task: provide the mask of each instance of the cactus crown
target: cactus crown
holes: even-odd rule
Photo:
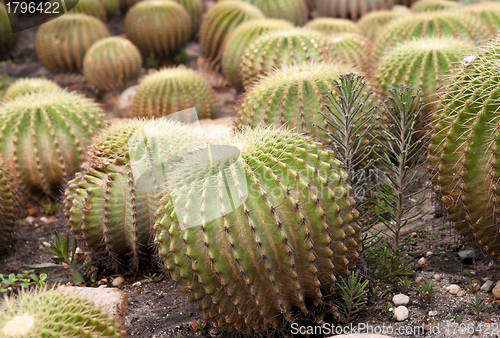
[[[327,38],[327,44],[329,48],[331,57],[336,62],[341,62],[358,67],[365,70],[368,64],[369,56],[367,51],[370,46],[370,40],[361,34],[355,33],[340,33],[338,34],[333,34]]]
[[[44,92],[61,89],[56,83],[47,79],[37,78],[24,78],[16,80],[12,85],[10,85],[7,89],[4,94],[3,99],[4,102],[11,100],[18,96],[26,94],[31,92],[42,91]]]
[[[382,10],[369,13],[365,16],[361,17],[357,24],[361,30],[367,37],[372,39],[378,36],[378,35],[385,25],[393,21],[411,14],[407,12],[397,11]]]
[[[308,22],[305,26],[305,28],[316,30],[326,34],[342,33],[347,32],[361,33],[359,28],[353,21],[345,19],[337,18],[318,18]]]

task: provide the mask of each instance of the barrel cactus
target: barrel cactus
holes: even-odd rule
[[[325,34],[331,34],[348,32],[361,33],[359,28],[353,21],[345,19],[337,18],[319,18],[312,20],[305,25],[305,28],[307,28],[319,31]]]
[[[418,39],[412,40],[399,44],[386,55],[381,61],[376,72],[376,76],[379,84],[384,92],[391,88],[396,88],[400,84],[411,84],[413,88],[422,88],[424,96],[421,100],[429,106],[437,100],[436,92],[443,85],[450,70],[469,53],[473,52],[474,44],[470,41],[464,41],[450,37],[426,37]]]
[[[9,17],[5,5],[2,3],[0,3],[0,57],[7,53],[17,40],[18,34],[13,32],[11,24],[17,27],[17,22],[16,18],[12,15],[10,17],[11,20],[13,20],[12,23],[9,21]]]
[[[449,36],[458,38],[464,40],[470,40],[477,44],[489,38],[493,32],[477,18],[469,14],[453,11],[442,11],[440,12],[426,12],[407,16],[389,24],[384,28],[374,42],[372,50],[372,58],[378,60],[392,48],[402,42],[413,38],[437,36]]]
[[[460,8],[460,4],[456,2],[445,0],[420,0],[412,5],[410,9],[414,12],[435,11],[436,11],[452,9]]]
[[[139,76],[141,70],[142,60],[140,52],[129,40],[119,37],[109,37],[101,40],[94,44],[85,55],[83,69],[85,77],[90,83],[99,89],[109,91],[118,90],[124,88],[128,82],[136,80]]]
[[[489,27],[494,30],[500,30],[500,2],[487,1],[485,2],[481,2],[470,6],[466,6],[461,9],[462,11],[473,14],[480,17],[485,24]]]
[[[397,11],[392,11],[386,10],[384,11],[377,11],[369,13],[361,18],[357,23],[364,35],[371,39],[375,39],[380,33],[385,26],[389,23],[397,19],[401,18],[411,14],[407,12]]]
[[[35,92],[19,96],[7,102],[0,106],[0,153],[18,177],[20,184],[29,195],[36,197],[48,197],[57,198],[59,189],[76,171],[80,165],[84,153],[92,135],[106,125],[105,117],[99,106],[92,101],[78,94],[69,93],[61,89],[51,91],[50,95],[44,92]]]
[[[221,60],[225,42],[231,32],[239,25],[246,21],[254,19],[264,19],[264,14],[256,7],[248,3],[241,1],[223,1],[218,3],[207,12],[201,26],[200,33],[200,46],[203,53],[212,67],[215,67]]]
[[[284,20],[270,19],[261,19],[257,20],[251,20],[240,25],[230,35],[227,40],[225,45],[221,63],[223,72],[228,80],[234,85],[238,87],[242,87],[243,83],[241,78],[239,65],[243,51],[249,44],[253,40],[264,33],[270,31],[280,30],[292,28],[294,26],[289,22]]]
[[[356,20],[369,12],[381,10],[391,9],[393,0],[372,0],[368,1],[364,0],[317,0],[317,4],[316,7],[318,15],[324,17],[332,17],[351,18],[352,20]]]
[[[75,7],[71,9],[70,13],[79,13],[89,15],[95,17],[104,22],[107,20],[107,14],[106,9],[104,5],[101,0],[79,0]]]
[[[7,247],[12,229],[15,221],[15,213],[17,205],[17,199],[15,179],[11,174],[9,169],[5,164],[3,159],[0,159],[0,205],[2,206],[0,209],[0,251]]]
[[[497,38],[492,44],[479,50],[476,55],[465,58],[460,67],[454,68],[453,75],[445,86],[432,121],[432,130],[429,148],[429,166],[432,182],[447,209],[450,219],[459,232],[470,239],[478,241],[493,256],[500,259],[500,223],[498,211],[499,191],[498,150],[500,146],[500,109],[499,105],[500,89],[498,85],[500,78],[500,39]]]
[[[123,15],[127,15],[126,14],[130,8],[131,8],[136,4],[142,1],[143,0],[119,0],[119,6],[120,10]],[[102,1],[106,1],[108,0],[104,0]]]
[[[330,51],[331,58],[336,62],[342,62],[346,64],[350,64],[364,70],[368,68],[368,64],[369,56],[368,51],[370,47],[370,40],[363,35],[355,33],[342,33],[338,34],[334,34],[328,37],[327,38],[327,44]]]
[[[358,216],[341,164],[318,143],[305,136],[281,129],[268,128],[264,129],[247,129],[231,138],[186,157],[169,179],[172,187],[162,200],[157,216],[158,224],[156,236],[160,254],[172,277],[196,304],[215,325],[238,329],[249,333],[278,327],[294,319],[292,312],[297,308],[308,314],[307,304],[321,304],[323,296],[331,293],[338,277],[347,275],[349,269],[354,267],[360,250],[360,229],[355,220]]]
[[[52,81],[47,79],[39,78],[22,78],[17,80],[12,84],[8,87],[4,94],[3,99],[4,102],[14,99],[18,96],[33,92],[41,91],[46,92],[60,89],[59,85]]]
[[[58,291],[53,290],[40,290],[22,293],[17,299],[8,298],[1,304],[0,319],[0,328],[1,336],[8,338],[19,337],[100,337],[117,338],[126,337],[125,332],[115,320],[90,301]]]
[[[282,0],[278,1],[274,0],[239,0],[241,1],[245,1],[250,3],[261,10],[266,17],[270,18],[283,19],[293,23],[298,26],[302,26],[307,22],[308,16],[308,10],[306,2],[303,0]]]
[[[37,55],[43,66],[52,72],[68,72],[80,70],[83,65],[83,61],[85,54],[94,42],[111,35],[104,23],[93,17],[82,14],[65,14],[40,26],[36,34],[35,43],[35,47]]]
[[[136,5],[129,10],[125,18],[125,30],[127,38],[140,50],[143,56],[147,57],[151,55],[161,59],[177,54],[188,42],[191,36],[191,17],[185,7],[175,1],[167,0],[154,0],[141,2]]]
[[[173,0],[184,6],[187,10],[191,16],[192,31],[192,35],[194,36],[198,33],[202,21],[202,17],[204,8],[203,0]]]
[[[120,0],[100,0],[104,7],[106,12],[106,15],[108,19],[112,17],[117,13],[119,6],[119,4]]]
[[[293,28],[287,30],[271,31],[264,34],[253,40],[244,51],[241,57],[240,64],[241,76],[245,87],[249,86],[261,76],[271,71],[284,65],[307,62],[318,62],[330,60],[330,56],[325,37],[321,33],[311,30],[303,28]]]
[[[140,84],[134,97],[132,113],[136,117],[157,117],[169,115],[189,108],[196,107],[199,119],[208,118],[216,118],[217,114],[216,98],[213,90],[205,79],[195,71],[184,67],[183,65],[175,68],[165,68],[149,75],[142,79]]]

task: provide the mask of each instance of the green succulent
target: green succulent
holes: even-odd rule
[[[338,34],[334,34],[327,37],[327,43],[332,60],[336,62],[341,62],[355,66],[361,69],[366,70],[368,67],[369,56],[368,51],[370,47],[370,40],[363,35],[356,33],[340,33]]]
[[[289,65],[297,63],[306,63],[326,61],[331,59],[325,37],[320,33],[313,30],[302,28],[293,28],[291,29],[268,32],[258,37],[250,43],[241,56],[240,65],[241,77],[246,88],[262,76],[284,65]]]
[[[43,289],[32,292],[24,292],[17,298],[11,297],[5,299],[1,306],[0,319],[0,328],[1,336],[7,338],[30,337],[36,338],[41,337],[110,337],[122,338],[126,336],[120,325],[92,302],[60,291]]]
[[[13,32],[12,26],[17,27],[17,19],[13,15],[9,16],[12,21],[9,21],[9,17],[5,5],[2,3],[0,3],[0,57],[7,53],[17,40],[18,34]]]
[[[372,40],[377,37],[386,25],[393,21],[412,14],[407,12],[399,11],[384,10],[382,11],[377,11],[369,13],[362,17],[360,19],[357,23],[363,34]]]
[[[134,117],[157,117],[166,116],[190,108],[195,107],[199,118],[216,118],[217,114],[217,110],[215,93],[207,81],[195,71],[183,66],[172,68],[165,68],[147,76],[142,79],[134,97],[132,113]]]
[[[316,30],[328,35],[338,33],[345,33],[349,32],[356,33],[361,33],[359,28],[353,21],[345,19],[337,18],[320,18],[322,17],[309,21],[305,26],[305,28]]]
[[[191,16],[184,6],[172,0],[152,0],[140,2],[129,10],[125,18],[125,30],[127,38],[139,49],[144,57],[152,55],[158,59],[162,59],[176,55],[188,42],[191,36],[192,32]]]
[[[497,37],[489,46],[479,49],[476,54],[463,59],[461,66],[454,68],[452,76],[444,87],[435,113],[432,118],[432,127],[430,138],[428,162],[432,183],[448,212],[449,218],[460,233],[469,239],[478,242],[493,256],[500,259],[500,223],[498,219],[499,188],[498,151],[500,144],[500,88],[498,84],[500,80],[500,41]]]
[[[10,235],[13,229],[16,216],[15,214],[18,200],[17,198],[15,178],[11,175],[10,170],[5,164],[3,159],[0,159],[0,205],[2,206],[0,209],[0,250],[6,248],[9,241]]]
[[[247,21],[254,19],[265,19],[264,14],[256,7],[246,2],[245,1],[225,1],[219,2],[207,12],[201,25],[200,34],[200,45],[202,53],[207,59],[211,67],[215,67],[221,61],[225,43],[231,32],[239,25]]]
[[[48,197],[57,198],[60,187],[74,174],[82,161],[86,147],[94,133],[106,125],[104,114],[98,105],[92,101],[78,94],[70,93],[60,89],[51,91],[49,96],[46,92],[34,92],[18,96],[12,100],[0,105],[0,153],[16,175],[21,185],[28,194],[34,197]]]
[[[142,62],[142,58],[139,51],[129,40],[119,37],[109,37],[101,40],[94,44],[85,55],[83,67],[83,72],[87,80],[98,89],[110,91],[122,89],[131,81],[137,80],[140,74]]]
[[[500,30],[500,2],[486,1],[469,6],[462,7],[461,11],[469,13],[478,16],[482,19],[483,23],[492,29],[497,31]]]
[[[273,18],[286,20],[298,26],[302,26],[307,22],[308,18],[308,10],[306,2],[303,0],[282,0],[278,1],[274,0],[238,0],[240,1],[244,1],[249,3],[260,9],[265,16],[269,18]],[[226,1],[228,0],[221,0]]]
[[[324,296],[331,294],[339,277],[346,276],[357,260],[361,244],[360,229],[355,220],[358,216],[345,173],[340,169],[342,164],[330,155],[322,146],[306,136],[280,129],[247,129],[234,136],[187,156],[170,176],[171,189],[160,201],[156,238],[161,256],[172,277],[195,304],[215,325],[252,333],[280,327],[294,320],[295,311],[309,312],[308,304],[321,304]]]
[[[453,9],[459,8],[461,5],[456,2],[445,0],[418,0],[420,1],[414,3],[411,7],[412,12],[436,11],[444,10]]]
[[[317,0],[316,9],[319,16],[326,17],[332,17],[351,18],[352,20],[356,20],[368,13],[374,11],[391,9],[393,0],[321,0]]]
[[[292,28],[294,26],[289,22],[284,20],[270,19],[259,19],[248,21],[240,25],[229,36],[225,44],[221,63],[223,71],[227,79],[234,85],[238,87],[243,87],[243,82],[239,74],[241,71],[239,67],[240,60],[244,50],[249,44],[253,40],[264,33],[270,31],[280,30]]]
[[[41,91],[46,92],[61,89],[58,84],[50,80],[41,78],[22,78],[17,80],[8,87],[5,92],[3,96],[3,101],[5,102],[13,99],[21,95],[27,94],[33,92]]]
[[[101,39],[110,36],[110,34],[105,24],[94,17],[83,14],[65,14],[40,26],[36,34],[35,41],[35,47],[37,55],[43,66],[52,72],[64,72],[79,71],[82,67],[85,54],[92,44]]]

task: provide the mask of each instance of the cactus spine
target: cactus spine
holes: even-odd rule
[[[476,240],[493,256],[500,259],[500,225],[498,209],[499,199],[499,172],[496,168],[499,160],[500,138],[500,110],[499,103],[500,89],[498,85],[500,78],[500,41],[497,37],[494,42],[486,48],[480,49],[475,56],[465,58],[460,67],[454,69],[453,74],[444,89],[432,122],[433,127],[429,149],[429,166],[432,182],[447,209],[450,218],[459,232],[470,239]]]
[[[157,218],[159,223],[156,239],[159,245],[159,251],[172,277],[213,323],[218,326],[226,326],[251,333],[269,328],[276,328],[293,319],[292,309],[299,309],[308,314],[306,303],[320,304],[324,295],[330,294],[337,278],[346,275],[357,259],[361,241],[359,227],[353,220],[358,217],[345,174],[340,168],[341,164],[318,143],[305,136],[279,129],[262,129],[252,130],[247,128],[240,134],[185,159],[171,179],[174,188],[162,199]],[[220,210],[220,217],[212,218],[206,211]],[[194,207],[186,213],[179,213],[185,205]]]
[[[445,0],[419,0],[419,1],[415,3],[410,7],[413,12],[436,11],[451,9],[455,9],[460,8],[460,4],[456,2]]]
[[[5,5],[2,3],[0,3],[0,57],[7,53],[12,46],[17,41],[18,35],[13,32],[11,24]],[[11,20],[13,20],[12,25],[17,26],[17,21],[14,16],[11,16]]]
[[[86,147],[92,135],[98,130],[106,125],[104,114],[97,104],[82,96],[62,90],[54,90],[49,94],[42,92],[36,92],[19,96],[7,102],[0,106],[0,152],[9,165],[15,172],[21,185],[27,193],[35,197],[56,197],[60,187],[79,167]]]
[[[316,30],[321,32],[325,34],[330,34],[350,32],[357,33],[361,33],[359,27],[353,22],[351,20],[335,18],[318,18],[308,22],[305,26],[305,28]]]
[[[392,8],[392,0],[373,0],[369,1],[363,0],[317,0],[317,12],[320,16],[329,17],[351,18],[352,20],[356,20],[369,12],[381,10],[386,10]]]
[[[101,40],[94,44],[85,55],[83,69],[85,77],[90,83],[99,89],[110,91],[122,89],[126,86],[127,82],[136,80],[139,76],[142,63],[141,55],[138,49],[128,40],[120,37],[109,37]]]
[[[369,56],[367,50],[369,50],[370,44],[370,40],[361,34],[353,33],[341,33],[332,35],[327,38],[327,43],[332,60],[342,62],[346,64],[349,64],[364,70],[368,68],[368,64]]]
[[[4,249],[8,244],[11,232],[13,228],[15,220],[15,210],[17,206],[17,197],[15,188],[15,179],[10,173],[9,168],[5,164],[3,159],[0,159],[0,235],[0,250]]]
[[[83,64],[83,60],[86,52],[91,46],[95,42],[110,35],[109,31],[103,23],[96,18],[82,14],[66,14],[40,26],[36,34],[35,43],[36,52],[43,66],[52,72],[68,72],[80,70]]]
[[[228,80],[234,85],[241,88],[243,86],[243,82],[240,76],[241,71],[239,66],[244,49],[257,37],[268,31],[287,29],[294,27],[290,22],[284,20],[270,19],[261,19],[259,20],[251,20],[242,24],[235,29],[233,33],[229,36],[225,45],[221,63],[223,72]]]
[[[217,114],[216,98],[213,90],[205,79],[196,72],[183,66],[173,68],[166,68],[151,74],[143,78],[134,97],[133,106],[133,116],[138,117],[157,117],[169,115],[189,108],[196,107],[199,119],[208,118],[215,118]]]
[[[241,75],[245,87],[247,87],[257,80],[261,76],[272,71],[274,68],[278,68],[284,65],[290,65],[295,63],[328,61],[330,58],[329,51],[325,39],[321,33],[311,30],[303,28],[293,28],[287,30],[271,31],[264,34],[255,39],[245,50],[241,57],[240,65]]]
[[[477,3],[476,4],[464,7],[461,10],[468,13],[473,14],[480,17],[485,24],[489,27],[494,30],[500,30],[500,3],[491,1],[487,1],[483,2]]]
[[[245,1],[250,3],[261,10],[264,15],[269,18],[282,19],[291,22],[295,25],[300,26],[304,25],[308,19],[308,10],[306,2],[303,0],[283,0],[279,1],[271,0],[239,0],[241,1]]]
[[[4,102],[11,100],[21,95],[27,94],[33,92],[41,91],[46,92],[61,89],[58,84],[52,81],[46,79],[38,78],[23,78],[17,80],[12,84],[8,87],[4,94],[3,99]]]
[[[389,23],[395,20],[406,16],[411,14],[406,12],[396,11],[377,11],[369,13],[361,18],[357,23],[363,34],[372,40],[377,37],[385,26]]]

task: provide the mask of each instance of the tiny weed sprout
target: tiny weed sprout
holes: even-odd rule
[[[357,272],[351,272],[345,280],[342,276],[340,280],[337,284],[341,292],[340,303],[338,307],[341,315],[341,321],[346,324],[353,322],[366,305],[367,301],[365,296],[368,294],[368,280],[364,280]]]
[[[434,281],[423,281],[419,287],[418,286],[417,291],[422,298],[429,301],[433,294],[439,291],[439,289],[434,287]]]

